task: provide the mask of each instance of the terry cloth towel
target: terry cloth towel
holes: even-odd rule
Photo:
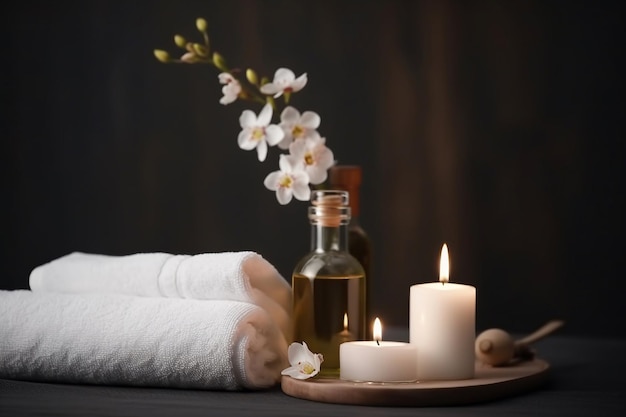
[[[281,370],[288,366],[286,344],[274,322],[264,310],[250,303],[220,300],[189,300],[97,294],[76,295],[17,290],[0,292],[0,378],[76,383],[233,390],[266,388],[278,383]]]
[[[176,255],[165,253],[144,253],[122,256],[114,256],[74,252],[37,267],[30,274],[30,290],[70,293],[111,293],[155,297],[246,301],[255,304],[266,310],[281,329],[286,340],[290,340],[291,287],[271,263],[255,252],[242,251],[238,252],[208,253],[195,255]]]

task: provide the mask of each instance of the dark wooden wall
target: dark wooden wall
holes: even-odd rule
[[[248,249],[257,251],[274,263],[288,280],[295,261],[309,249],[309,230],[305,203],[295,202],[283,208],[262,185],[264,176],[278,167],[276,151],[263,164],[237,147],[238,116],[248,103],[221,106],[217,73],[212,67],[161,65],[151,56],[154,48],[174,50],[173,33],[195,36],[195,17],[207,17],[213,44],[233,65],[250,66],[269,76],[281,65],[309,74],[309,85],[292,100],[297,109],[318,111],[322,118],[321,131],[339,162],[364,166],[361,221],[375,243],[373,311],[390,324],[407,326],[409,286],[437,279],[439,250],[444,241],[450,246],[453,280],[478,286],[478,329],[497,326],[524,333],[557,316],[568,321],[564,331],[578,334],[625,335],[623,297],[626,288],[622,266],[624,143],[624,16],[622,3],[606,1],[278,1],[28,1],[3,4],[2,127],[3,218],[0,289],[27,288],[31,268],[75,250],[119,255],[151,251],[193,253]]]

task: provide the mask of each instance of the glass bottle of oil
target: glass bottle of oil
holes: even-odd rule
[[[363,267],[348,251],[347,226],[350,220],[349,194],[345,191],[337,190],[314,190],[312,194],[308,215],[311,223],[311,251],[297,263],[292,276],[294,340],[306,342],[312,352],[324,355],[321,371],[322,375],[339,374],[339,345],[345,341],[365,339],[365,300],[366,294],[365,273]]]
[[[350,254],[354,256],[362,265],[365,272],[367,293],[365,307],[366,311],[365,315],[366,319],[366,340],[372,340],[373,336],[371,332],[374,319],[371,308],[372,304],[372,276],[371,272],[372,268],[372,244],[369,236],[361,225],[359,220],[360,210],[360,189],[362,178],[362,168],[358,165],[336,165],[330,168],[329,174],[330,188],[338,190],[344,190],[349,192],[349,205],[351,209],[351,217],[348,226],[348,247]]]

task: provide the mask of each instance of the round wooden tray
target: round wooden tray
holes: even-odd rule
[[[489,401],[518,394],[535,388],[545,382],[548,376],[549,364],[541,359],[534,359],[509,366],[497,367],[476,363],[475,379],[465,380],[415,382],[409,383],[387,383],[353,382],[332,378],[317,377],[306,380],[299,380],[286,376],[282,377],[281,387],[284,393],[293,397],[315,401],[330,403],[378,406],[446,406],[470,404]]]

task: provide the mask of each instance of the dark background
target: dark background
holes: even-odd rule
[[[308,203],[295,201],[282,207],[261,182],[268,173],[277,169],[278,150],[273,147],[265,164],[237,147],[238,117],[244,108],[260,109],[248,103],[218,104],[221,93],[214,67],[160,64],[151,53],[156,47],[178,54],[171,37],[176,33],[195,38],[195,17],[207,17],[212,44],[233,66],[252,67],[269,77],[281,65],[309,75],[309,85],[292,99],[295,107],[321,114],[320,132],[340,163],[360,164],[364,169],[361,222],[374,241],[373,312],[390,325],[407,326],[409,285],[436,280],[441,243],[450,245],[451,281],[477,286],[477,328],[498,327],[527,333],[553,317],[567,321],[563,332],[581,335],[626,336],[622,255],[624,195],[624,12],[620,1],[243,1],[108,1],[4,2],[2,33],[2,241],[0,283],[2,289],[26,288],[33,267],[75,250],[116,255],[155,251],[187,254],[251,249],[265,256],[289,281],[292,267],[309,248]]]

